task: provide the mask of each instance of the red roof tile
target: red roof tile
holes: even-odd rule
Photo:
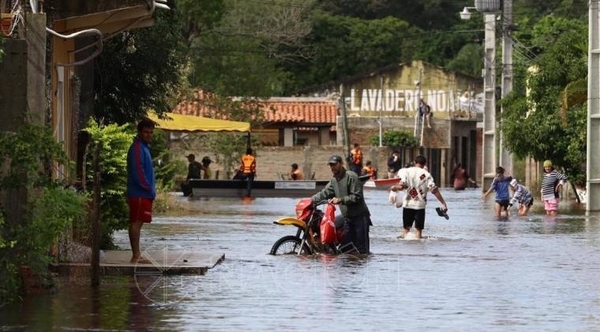
[[[274,123],[294,123],[335,125],[338,112],[337,101],[326,98],[318,97],[275,97],[264,101],[264,106],[263,113],[265,118],[265,122]],[[201,116],[205,116],[214,118],[218,110],[202,104],[196,100],[191,102],[183,101],[176,106],[172,113]],[[203,94],[200,90],[196,95],[199,100],[203,100]]]

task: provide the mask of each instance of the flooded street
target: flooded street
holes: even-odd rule
[[[251,201],[218,199],[190,201],[178,197],[192,211],[190,215],[158,217],[142,230],[142,249],[187,250],[225,253],[225,260],[203,276],[161,276],[157,273],[122,277],[105,277],[99,291],[90,290],[87,281],[66,283],[56,294],[28,297],[24,302],[0,308],[0,330],[128,330],[201,331],[278,330],[413,331],[418,329],[456,331],[600,331],[600,284],[596,279],[600,272],[600,222],[597,214],[587,216],[581,211],[566,211],[570,206],[561,205],[561,215],[556,218],[544,217],[542,205],[536,205],[528,217],[511,217],[510,221],[493,221],[493,196],[483,203],[480,190],[455,191],[443,188],[442,192],[448,203],[450,220],[438,217],[434,210],[439,204],[432,196],[428,208],[423,240],[400,240],[396,238],[401,229],[401,210],[387,203],[387,191],[366,191],[365,195],[372,214],[371,245],[372,255],[367,258],[341,257],[322,257],[314,258],[271,256],[267,254],[275,241],[283,236],[296,233],[292,227],[275,225],[271,222],[282,216],[293,216],[296,199],[258,199]],[[114,239],[123,248],[128,248],[127,233],[119,232]]]

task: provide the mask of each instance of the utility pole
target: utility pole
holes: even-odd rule
[[[502,76],[501,97],[504,98],[513,90],[513,64],[512,60],[513,56],[512,25],[513,25],[512,4],[513,0],[504,0],[503,3],[502,39]],[[500,153],[500,165],[503,166],[507,173],[513,175],[513,161],[511,153],[504,147],[504,135],[498,130],[499,137]],[[504,115],[504,108],[501,109],[501,114]]]
[[[496,14],[484,14],[485,26],[484,61],[484,68],[482,74],[484,78],[484,103],[483,126],[483,137],[482,158],[483,162],[482,169],[482,188],[489,188],[495,176],[496,158],[496,125],[495,110],[496,106],[495,89],[495,64],[496,42],[495,28],[496,28]]]
[[[596,211],[600,210],[600,183],[600,155],[597,150],[598,144],[600,140],[600,132],[598,129],[600,126],[600,21],[599,0],[589,0],[589,33],[588,66],[587,131],[587,160],[586,164],[587,176],[586,180],[587,190],[587,194],[586,211]]]
[[[382,147],[382,138],[383,134],[382,123],[382,113],[385,109],[385,104],[386,100],[385,98],[384,81],[384,77],[382,74],[380,77],[380,81],[381,101],[381,107],[379,111],[379,117],[378,121],[379,127],[379,147]]]
[[[348,120],[346,104],[345,95],[344,84],[340,84],[340,105],[339,105],[341,112],[342,116],[343,130],[343,137],[342,135],[343,140],[343,144],[346,148],[345,155],[346,156],[349,154],[350,150],[350,141],[348,125]]]

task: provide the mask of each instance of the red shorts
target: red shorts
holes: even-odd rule
[[[152,210],[153,200],[148,198],[132,197],[128,197],[129,212],[129,216],[130,222],[136,222],[141,221],[145,223],[150,223],[152,220]]]

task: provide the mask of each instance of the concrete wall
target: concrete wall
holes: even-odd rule
[[[25,116],[28,106],[27,100],[28,86],[27,41],[20,39],[4,39],[4,55],[0,65],[0,76],[2,80],[2,84],[0,84],[0,131],[13,131],[22,126],[25,122]]]
[[[294,147],[269,147],[255,148],[257,156],[257,179],[268,180],[274,180],[278,179],[278,174],[287,174],[291,169],[291,163],[297,163],[304,174],[308,178],[315,171],[315,179],[327,179],[331,178],[331,173],[327,163],[329,157],[333,154],[337,154],[343,157],[346,155],[344,148],[339,146],[307,146],[305,147],[298,146]],[[372,160],[373,163],[379,170],[380,177],[385,177],[387,170],[387,158],[390,152],[388,148],[368,147],[363,147],[363,152],[365,160]],[[193,152],[199,161],[205,155],[212,157],[210,158],[216,161],[216,156],[201,150],[195,150],[193,147],[189,148],[179,142],[173,142],[170,149],[175,156],[182,156],[180,160],[187,162],[183,156]],[[214,162],[211,166],[214,172],[219,171],[221,180],[223,177],[224,171],[222,166],[218,162]],[[181,175],[185,178],[185,173]]]
[[[46,29],[46,14],[39,14],[27,13],[25,22],[27,26],[26,32],[27,50],[27,64],[28,68],[27,79],[27,109],[29,113],[29,120],[41,124],[45,123],[45,117],[48,107],[46,84],[46,38],[47,34]]]
[[[268,147],[254,148],[257,155],[257,179],[264,180],[275,180],[280,179],[280,174],[287,174],[291,169],[291,163],[297,163],[307,179],[314,171],[316,179],[331,179],[330,169],[327,165],[328,158],[333,154],[337,154],[343,157],[346,155],[344,147],[338,146],[297,146],[295,147]],[[421,154],[425,155],[428,159],[432,173],[437,184],[446,187],[449,183],[449,173],[453,166],[448,163],[448,150],[426,150],[418,149],[403,151],[403,164],[413,160],[416,155]],[[378,170],[379,178],[387,178],[387,159],[391,152],[391,148],[381,147],[362,146],[365,161],[369,159]],[[183,156],[193,152],[199,161],[204,155],[208,156],[213,160],[217,159],[215,155],[190,146],[179,141],[171,142],[170,151],[187,164],[187,160]],[[219,178],[223,180],[224,168],[217,161],[211,164],[214,173],[219,172]],[[186,174],[180,174],[180,179],[184,179]]]

